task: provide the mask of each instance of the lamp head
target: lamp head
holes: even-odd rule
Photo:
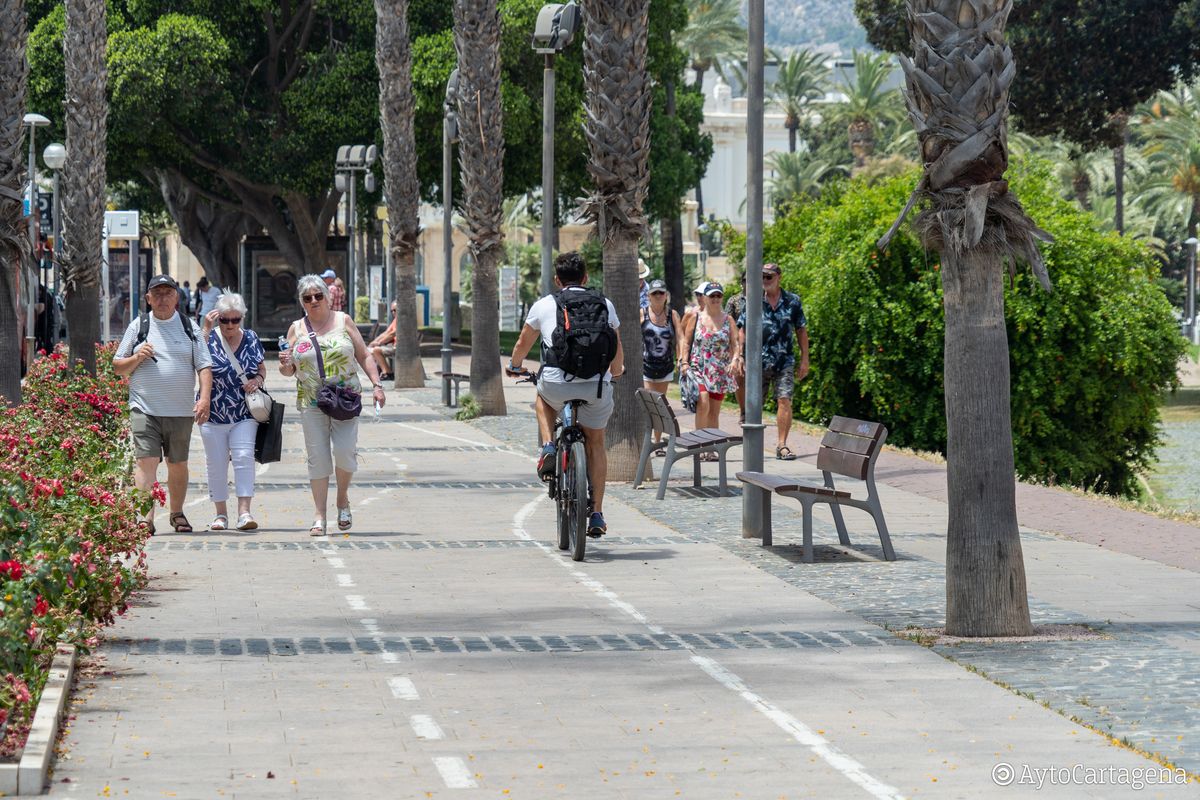
[[[536,20],[532,43],[536,53],[553,54],[561,52],[571,43],[580,23],[579,8],[572,2],[564,4],[548,4],[541,9]]]
[[[66,164],[67,152],[65,146],[59,143],[51,143],[43,150],[43,160],[48,169],[58,171]]]
[[[32,127],[46,126],[50,124],[50,120],[42,115],[34,113],[26,113],[23,118],[23,123]]]

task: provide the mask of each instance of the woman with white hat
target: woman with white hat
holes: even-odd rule
[[[639,280],[640,308],[644,309],[648,307],[649,303],[647,284],[646,280],[650,274],[650,268],[642,258],[638,258],[639,274]]]

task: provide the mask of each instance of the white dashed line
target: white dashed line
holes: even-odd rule
[[[398,422],[395,424],[401,427],[416,431],[420,433],[461,442],[475,446],[494,448],[494,445],[484,442],[464,438],[434,431],[424,427],[420,427],[406,423]]]
[[[370,610],[366,604],[362,596],[354,595],[347,595],[346,599],[352,610],[359,611]]]
[[[903,796],[898,790],[876,779],[867,772],[865,766],[841,751],[816,732],[787,712],[751,691],[742,679],[711,658],[700,655],[691,647],[685,645],[693,663],[718,683],[738,695],[756,710],[852,782],[879,800],[902,800]],[[598,581],[573,566],[574,562],[566,561],[547,545],[533,538],[523,525],[546,495],[540,495],[520,509],[514,517],[512,531],[517,538],[533,542],[540,550],[566,569],[578,581],[620,611],[644,626],[653,634],[666,634],[666,630],[652,623],[635,607]]]
[[[448,788],[477,788],[478,785],[462,759],[457,757],[435,757],[433,761],[444,782]]]
[[[410,715],[410,726],[414,732],[419,738],[429,740],[440,740],[445,738],[445,734],[432,717],[433,716],[422,714]]]
[[[356,585],[351,576],[345,573],[337,573],[335,577],[339,586],[344,588],[353,587]]]
[[[343,559],[339,558],[327,557],[326,559],[329,566],[335,569],[343,569],[345,568]]]
[[[419,700],[419,694],[412,680],[408,678],[396,676],[388,679],[388,686],[394,698],[402,700]]]

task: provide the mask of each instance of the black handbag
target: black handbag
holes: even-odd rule
[[[283,432],[282,428],[285,405],[280,402],[273,402],[271,406],[270,415],[267,421],[258,424],[256,435],[255,450],[255,461],[263,464],[281,461]]]
[[[348,420],[358,417],[362,411],[361,393],[348,386],[340,385],[331,385],[327,383],[320,346],[310,321],[305,317],[305,324],[314,347],[322,386],[317,395],[317,408],[335,420]]]

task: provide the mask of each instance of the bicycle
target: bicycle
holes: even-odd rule
[[[591,503],[583,429],[576,423],[578,409],[586,400],[570,400],[565,405],[555,425],[554,438],[555,452],[554,456],[555,472],[553,479],[547,482],[548,495],[556,502],[557,528],[557,543],[560,550],[570,551],[573,561],[583,561],[586,549],[587,529]],[[509,375],[524,375],[517,383],[537,383],[536,374],[525,371]]]

